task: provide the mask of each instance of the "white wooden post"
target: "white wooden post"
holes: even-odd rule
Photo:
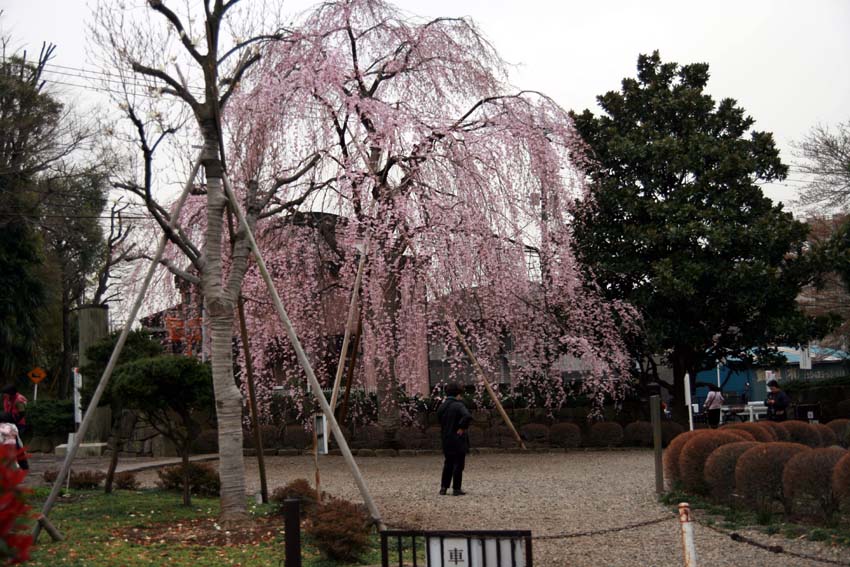
[[[689,424],[689,428],[692,432],[694,430],[693,415],[693,411],[691,389],[690,378],[687,372],[684,377],[684,383],[685,403],[687,407],[688,411]]]

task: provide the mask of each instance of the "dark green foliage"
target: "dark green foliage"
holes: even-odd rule
[[[210,497],[218,496],[220,489],[220,482],[217,471],[211,466],[206,464],[190,462],[186,469],[191,494]],[[183,491],[184,466],[179,466],[166,467],[156,472],[159,478],[157,485],[164,490]]]
[[[128,471],[115,474],[114,484],[117,489],[128,490],[138,490],[140,487],[140,483],[137,479],[134,473]]]
[[[73,400],[57,400],[43,399],[28,404],[26,413],[27,423],[32,429],[34,435],[49,437],[54,436],[63,436],[74,431]]]
[[[81,393],[83,407],[87,407],[106,367],[119,337],[120,333],[116,332],[109,336],[96,342],[90,346],[86,353],[89,364],[81,368],[81,373],[90,378],[84,381]],[[114,373],[118,372],[124,364],[135,360],[157,356],[163,353],[162,345],[151,336],[148,332],[136,330],[129,333],[121,352]],[[116,404],[111,395],[114,381],[110,381],[101,398],[100,406],[112,405],[116,413],[120,414],[121,406]]]
[[[306,479],[295,479],[283,487],[276,488],[272,493],[269,500],[274,504],[274,513],[281,515],[284,513],[284,501],[291,498],[300,500],[301,504],[300,509],[302,517],[314,510],[318,503],[318,493],[310,484]]]
[[[354,562],[368,548],[369,540],[370,520],[364,509],[360,506],[345,500],[334,498],[330,498],[320,505],[316,509],[310,516],[305,531],[315,545],[331,560],[343,562]]]
[[[588,110],[573,116],[577,130],[589,148],[590,198],[576,204],[574,227],[577,252],[609,298],[629,301],[643,313],[646,335],[630,339],[636,356],[666,352],[674,373],[674,412],[683,412],[684,375],[711,366],[721,357],[752,358],[753,347],[769,353],[772,344],[795,344],[826,331],[826,321],[812,321],[803,316],[795,301],[801,287],[816,275],[817,267],[803,251],[809,228],[764,196],[758,182],[783,180],[789,170],[781,161],[771,133],[752,131],[754,120],[731,98],[717,102],[705,92],[709,76],[708,64],[663,63],[658,53],[638,57],[637,78],[624,78],[621,89],[596,97],[603,113],[597,117]]]
[[[590,429],[590,442],[592,446],[601,447],[612,447],[621,446],[623,439],[623,428],[619,423],[613,422],[599,422],[593,424]]]
[[[83,490],[94,489],[98,488],[106,477],[105,473],[98,471],[84,471],[76,472],[72,471],[70,475],[69,487],[73,489]]]
[[[555,446],[567,448],[575,448],[580,446],[582,441],[581,430],[576,424],[570,423],[556,423],[550,429],[550,442]]]

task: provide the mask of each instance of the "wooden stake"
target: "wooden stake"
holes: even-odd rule
[[[356,323],[358,316],[358,297],[368,249],[366,245],[361,255],[352,292],[346,324],[343,343],[342,345],[332,393],[330,408],[335,411],[346,357],[352,328]]]
[[[471,361],[474,367],[501,416],[522,449],[526,449],[524,442],[512,423],[509,417],[492,388],[484,372],[457,326],[453,320],[448,320],[462,347]]]
[[[357,325],[351,352],[347,375],[346,388],[342,404],[340,408],[338,421],[344,423],[346,418],[349,404],[350,395],[352,387],[359,346],[362,330],[362,324]]]
[[[369,490],[330,407],[310,363],[284,307],[271,277],[268,271],[251,229],[248,225],[230,184],[228,177],[225,173],[222,177],[225,191],[240,224],[244,229],[259,269],[266,284],[284,328],[316,398],[330,425],[345,460],[348,465],[371,516],[381,532],[386,529]]]

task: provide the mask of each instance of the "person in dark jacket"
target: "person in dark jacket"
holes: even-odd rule
[[[787,418],[787,410],[790,400],[787,394],[780,389],[776,380],[770,380],[767,384],[770,391],[765,402],[767,407],[767,416],[770,421],[785,421]]]
[[[447,397],[436,412],[441,426],[441,440],[445,459],[442,474],[440,495],[446,495],[450,484],[453,490],[452,494],[458,496],[466,494],[462,489],[462,475],[464,468],[466,455],[469,449],[469,439],[467,431],[472,419],[470,412],[459,398],[462,390],[458,384],[453,383],[446,386],[445,390]]]

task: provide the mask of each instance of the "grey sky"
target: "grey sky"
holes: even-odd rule
[[[634,75],[637,55],[659,49],[665,61],[709,63],[712,77],[708,88],[715,98],[734,97],[756,120],[756,128],[774,132],[786,162],[791,162],[789,142],[801,138],[814,123],[835,124],[850,119],[850,0],[715,0],[711,2],[676,0],[596,0],[592,1],[494,0],[400,0],[395,3],[409,12],[423,16],[472,16],[505,59],[517,65],[513,81],[517,86],[544,91],[566,108],[580,110],[591,107],[596,113],[595,95],[618,88],[621,78]],[[58,44],[56,64],[72,67],[92,67],[91,58],[87,56],[86,26],[91,17],[85,0],[0,0],[3,12],[0,28],[13,38],[13,45],[37,51],[44,40]],[[788,182],[765,189],[769,197],[785,201],[793,199],[801,177],[792,173]],[[285,2],[284,13],[298,13],[315,3],[305,0]],[[72,77],[55,76],[56,81],[75,82]],[[143,0],[128,0],[128,4],[143,4]],[[63,91],[69,94],[77,90],[66,86]],[[91,96],[86,90],[79,96]]]

